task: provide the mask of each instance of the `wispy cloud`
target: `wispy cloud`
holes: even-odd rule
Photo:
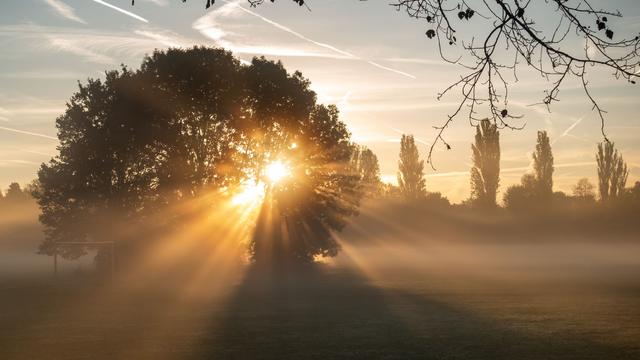
[[[5,127],[0,126],[0,130],[26,135],[27,135],[44,138],[57,141],[58,139],[55,137],[44,134],[27,131],[13,128]]]
[[[86,24],[84,20],[76,15],[74,9],[65,3],[59,0],[42,0],[47,4],[60,15],[65,18],[79,23]]]
[[[158,6],[160,6],[165,7],[169,5],[168,0],[143,0],[141,1],[152,3]]]
[[[17,165],[22,166],[27,166],[40,165],[41,163],[26,160],[16,159],[0,159],[0,167],[12,167]]]
[[[32,104],[31,106],[23,105],[20,107],[8,108],[4,108],[0,107],[0,116],[4,116],[6,120],[9,116],[24,115],[52,115],[59,114],[64,112],[64,107],[51,107],[41,104]]]
[[[401,135],[411,135],[411,132],[407,132],[399,129],[398,128],[390,127],[391,130]],[[429,146],[431,145],[431,143],[419,138],[414,136],[414,140],[419,143]]]
[[[102,0],[92,0],[95,2],[108,7],[114,10],[141,21],[146,23],[150,22],[148,20],[136,14],[129,11],[116,6],[106,2]]]
[[[0,73],[0,78],[7,79],[41,80],[75,79],[80,79],[86,75],[79,72],[67,71],[63,70],[41,69],[33,69],[35,70],[23,71],[17,71]]]
[[[200,18],[193,24],[193,28],[205,36],[215,41],[219,45],[227,48],[236,53],[246,53],[277,56],[294,56],[321,57],[363,61],[377,68],[410,78],[415,79],[414,75],[392,68],[382,65],[374,61],[360,57],[350,52],[329,44],[312,39],[288,27],[263,16],[242,6],[236,1],[221,0],[226,4],[209,14]],[[285,47],[242,44],[235,43],[229,39],[230,35],[235,35],[224,31],[218,22],[218,17],[228,16],[232,15],[235,9],[256,18],[268,24],[273,27],[289,34],[305,42],[328,51],[321,52],[299,47],[291,48]]]
[[[103,65],[108,64],[112,65],[122,63],[134,58],[138,61],[141,57],[157,48],[187,46],[198,42],[178,35],[170,31],[151,28],[140,29],[131,31],[106,31],[88,30],[82,31],[72,28],[34,25],[34,24],[0,26],[0,36],[5,36],[9,39],[18,39],[28,44],[36,51],[49,50],[64,51],[90,62]]]

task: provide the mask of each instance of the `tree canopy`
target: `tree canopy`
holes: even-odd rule
[[[309,89],[310,82],[298,72],[290,73],[278,62],[255,57],[250,65],[243,65],[230,53],[221,49],[197,47],[157,51],[145,58],[139,70],[123,69],[107,72],[105,80],[89,80],[71,97],[65,113],[57,119],[60,154],[40,168],[39,176],[40,185],[35,195],[42,209],[41,220],[46,228],[46,240],[41,247],[41,252],[50,253],[54,241],[83,241],[103,238],[105,222],[140,222],[172,206],[212,194],[221,194],[250,182],[266,182],[266,164],[275,161],[286,161],[292,175],[281,183],[269,185],[270,206],[282,214],[281,223],[292,235],[287,241],[286,255],[307,261],[317,255],[335,255],[339,245],[331,238],[331,231],[342,229],[348,216],[356,213],[359,195],[356,177],[344,170],[351,156],[350,136],[335,107],[316,104],[316,94]],[[179,222],[167,215],[157,227]],[[64,255],[73,257],[81,254],[70,252]],[[252,244],[253,256],[260,256]],[[266,240],[275,241],[275,233]],[[210,208],[220,205],[212,201]]]

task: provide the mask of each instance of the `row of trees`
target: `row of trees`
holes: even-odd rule
[[[473,207],[486,208],[494,208],[498,206],[497,197],[500,181],[500,135],[496,124],[486,119],[477,124],[474,142],[471,146],[473,166],[470,170],[470,197],[467,203]],[[544,208],[554,200],[567,198],[564,194],[553,190],[554,159],[549,136],[546,131],[539,131],[532,160],[532,172],[524,175],[520,184],[508,187],[504,194],[503,200],[505,207],[516,211],[528,209]],[[640,183],[636,183],[632,189],[626,189],[629,169],[621,154],[615,147],[613,142],[605,141],[597,145],[596,159],[598,172],[598,190],[600,202],[610,203],[640,195]],[[410,135],[402,135],[398,167],[398,192],[405,198],[411,200],[425,198],[427,194],[424,173],[424,162],[420,157],[414,138]],[[573,190],[573,197],[579,201],[596,201],[595,187],[585,178],[580,180]]]

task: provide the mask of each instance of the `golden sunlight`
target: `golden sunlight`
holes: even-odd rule
[[[265,191],[265,187],[264,183],[260,182],[259,183],[251,182],[245,184],[241,192],[234,196],[232,200],[232,204],[237,205],[248,204],[253,203],[257,203],[261,201],[264,195]]]
[[[268,179],[271,183],[277,183],[281,181],[285,178],[291,175],[291,171],[289,167],[283,162],[278,160],[271,163],[266,167],[266,175]]]

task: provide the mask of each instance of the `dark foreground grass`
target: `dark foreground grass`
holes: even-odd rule
[[[566,268],[542,269],[505,268],[477,271],[460,271],[439,267],[422,267],[400,261],[393,266],[363,267],[341,264],[332,266],[323,265],[277,272],[251,267],[239,270],[219,284],[185,295],[184,282],[158,277],[140,286],[124,285],[107,286],[95,279],[68,276],[57,281],[8,279],[0,282],[0,359],[332,359],[336,358],[389,359],[640,359],[640,284],[637,266],[599,266],[588,271]]]

